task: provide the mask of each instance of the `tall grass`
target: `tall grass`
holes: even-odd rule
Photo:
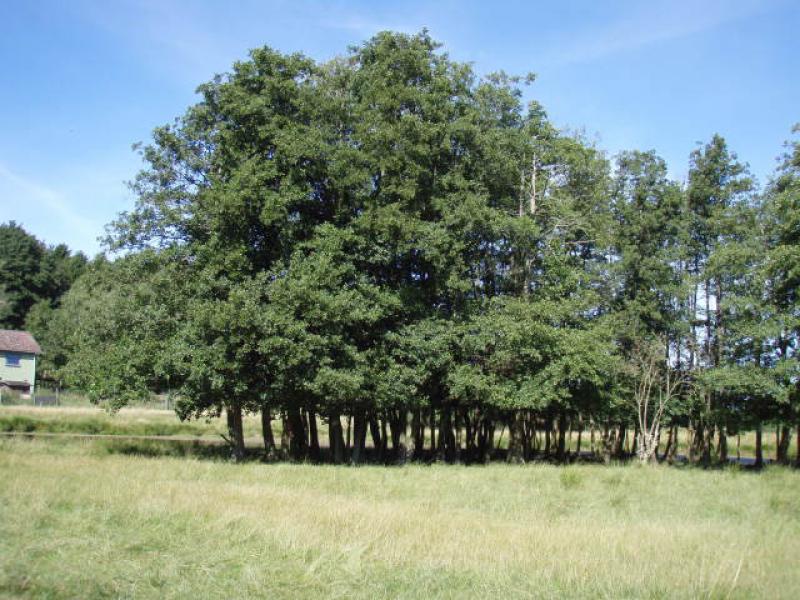
[[[13,597],[122,597],[157,598],[256,597],[297,598],[564,597],[793,598],[800,587],[800,473],[774,467],[759,475],[734,469],[705,471],[689,468],[641,468],[633,466],[429,466],[355,468],[282,464],[270,465],[112,454],[96,442],[2,440],[0,444],[0,593]]]
[[[226,433],[225,420],[216,418],[185,421],[181,422],[173,411],[135,408],[125,409],[113,414],[96,407],[54,407],[6,406],[0,408],[0,432],[59,433],[70,433],[116,435],[167,436],[184,436],[220,438],[221,434]],[[248,436],[255,437],[261,435],[260,422],[258,416],[250,416],[245,421],[245,431]]]

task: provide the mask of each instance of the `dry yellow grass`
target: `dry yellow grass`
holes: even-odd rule
[[[17,441],[2,441],[0,453],[0,590],[10,596],[49,597],[464,597],[772,597],[794,597],[800,583],[800,474],[777,467],[760,474],[729,470],[584,466],[572,467],[491,465],[487,467],[415,466],[400,468],[245,464],[165,458],[156,459],[108,454],[100,444]]]

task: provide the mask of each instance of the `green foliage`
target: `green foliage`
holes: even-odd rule
[[[86,257],[81,253],[72,254],[64,244],[48,248],[19,225],[12,221],[0,225],[0,328],[21,329],[25,327],[28,314],[37,303],[43,303],[51,307],[57,306],[60,299],[82,272],[87,262]]]
[[[691,154],[687,187],[669,180],[666,163],[652,151],[620,153],[613,173],[607,157],[582,136],[557,131],[538,102],[522,104],[522,79],[500,73],[479,77],[469,65],[454,62],[425,31],[412,35],[383,32],[328,63],[263,47],[198,89],[201,99],[173,124],[155,130],[151,144],[140,149],[146,166],[132,184],[137,204],[112,225],[107,243],[117,260],[93,262],[61,302],[34,306],[28,319],[50,349],[45,370],[116,408],[153,391],[174,393],[182,418],[265,409],[297,414],[301,409],[329,416],[427,414],[475,420],[528,415],[592,420],[616,427],[630,423],[632,348],[657,338],[666,341],[664,363],[693,381],[665,413],[676,423],[690,419],[709,429],[750,417],[787,419],[796,394],[797,301],[798,145],[793,145],[764,200],[756,195],[746,169],[719,135]],[[48,251],[51,295],[75,274],[64,248]],[[12,230],[4,235],[29,248],[20,258],[44,251]],[[6,285],[0,292],[0,310],[8,310],[17,292]]]

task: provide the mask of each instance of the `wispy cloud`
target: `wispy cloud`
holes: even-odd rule
[[[11,203],[13,198],[14,205],[27,207],[35,212],[39,208],[41,213],[48,216],[47,220],[52,222],[57,221],[65,228],[73,230],[77,237],[87,240],[96,238],[102,230],[95,222],[79,214],[65,197],[51,188],[17,174],[4,165],[0,163],[0,195],[3,199],[2,203]]]
[[[601,28],[573,31],[565,34],[542,59],[543,63],[550,67],[564,66],[572,64],[589,62],[625,52],[630,52],[655,44],[679,39],[714,29],[728,22],[735,21],[775,7],[782,0],[740,0],[736,2],[713,0],[702,2],[679,0],[661,1],[638,4],[636,10],[631,11],[623,17],[605,24]]]
[[[169,80],[193,86],[209,78],[215,72],[229,66],[231,54],[235,54],[236,36],[223,35],[224,29],[219,28],[221,21],[211,19],[202,5],[171,1],[141,0],[121,0],[114,3],[114,10],[108,10],[95,3],[74,3],[71,8],[84,20],[134,51],[142,62],[150,68],[161,71]]]

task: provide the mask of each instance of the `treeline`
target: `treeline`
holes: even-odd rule
[[[610,159],[583,138],[555,129],[538,103],[523,104],[521,87],[533,81],[499,73],[479,78],[468,65],[453,62],[425,32],[412,36],[384,32],[327,64],[262,48],[198,89],[201,99],[173,124],[157,129],[142,154],[146,167],[132,183],[138,203],[109,227],[108,248],[120,257],[88,269],[49,320],[49,351],[59,355],[58,377],[116,408],[154,391],[173,394],[182,418],[226,414],[235,457],[243,457],[242,413],[261,412],[266,454],[277,453],[270,421],[283,420],[281,447],[293,458],[362,461],[368,434],[382,459],[435,458],[452,461],[482,461],[494,456],[501,428],[508,428],[508,461],[523,461],[539,454],[564,460],[569,431],[597,430],[606,460],[633,446],[648,461],[665,434],[668,458],[676,452],[678,428],[688,428],[692,461],[727,460],[727,436],[755,428],[759,463],[761,431],[766,423],[780,426],[779,457],[787,462],[793,427],[800,426],[797,349],[800,212],[800,143],[789,143],[774,176],[762,191],[719,135],[691,153],[686,184],[670,180],[665,162],[653,152],[630,151]],[[327,425],[330,450],[319,449],[318,416]]]
[[[44,320],[42,312],[58,307],[61,298],[85,269],[87,262],[86,256],[80,252],[74,253],[64,244],[48,246],[15,222],[11,221],[7,223],[0,223],[0,329],[23,329],[29,319],[37,322]]]

